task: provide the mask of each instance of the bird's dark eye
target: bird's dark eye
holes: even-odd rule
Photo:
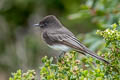
[[[45,21],[44,26],[47,26],[47,23]]]
[[[47,25],[47,23],[41,23],[40,26],[42,28],[46,27]]]

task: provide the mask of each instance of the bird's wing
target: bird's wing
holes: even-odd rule
[[[84,45],[83,45],[79,42],[75,36],[70,34],[71,35],[67,34],[61,32],[61,33],[52,32],[52,33],[45,32],[43,35],[44,39],[47,39],[45,41],[49,44],[53,45],[52,44],[52,43],[61,44],[65,45],[77,50],[82,50],[80,51],[84,50]]]
[[[57,32],[47,33],[47,32],[43,34],[44,39],[46,37],[49,43],[51,43],[62,44],[70,47],[81,53],[90,55],[91,56],[103,61],[107,63],[110,63],[107,61],[103,58],[99,56],[90,50],[82,44],[81,44],[77,38],[73,35],[65,34],[64,32],[62,33],[55,33]]]

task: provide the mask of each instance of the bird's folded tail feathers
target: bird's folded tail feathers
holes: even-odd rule
[[[102,61],[108,64],[111,64],[109,62],[100,56],[99,56],[95,53],[91,51],[87,48],[83,49],[86,51],[78,51],[76,52],[84,53],[86,56],[87,54],[95,58],[97,58],[97,59]]]

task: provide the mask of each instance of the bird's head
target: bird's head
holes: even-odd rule
[[[45,17],[37,24],[33,24],[36,26],[40,27],[41,29],[45,29],[49,27],[52,28],[57,28],[62,27],[62,26],[59,20],[53,15],[49,15]]]

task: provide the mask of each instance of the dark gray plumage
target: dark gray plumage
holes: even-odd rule
[[[82,44],[80,42],[74,35],[73,33],[63,26],[60,22],[55,16],[51,15],[50,15],[48,16],[47,16],[41,20],[39,24],[36,25],[40,26],[41,32],[42,32],[42,36],[44,40],[49,46],[56,46],[56,45],[58,46],[60,50],[65,51],[66,51],[71,48],[76,50],[76,51],[86,55],[87,54],[88,54],[93,57],[97,58],[99,60],[103,61],[107,63],[110,63],[103,58],[99,56],[93,52],[91,51],[86,47]],[[64,48],[66,49],[61,49]],[[53,47],[55,48],[57,47]],[[59,47],[60,46],[62,47]]]

